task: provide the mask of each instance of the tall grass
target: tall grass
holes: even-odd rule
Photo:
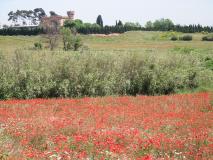
[[[132,95],[143,94],[150,95],[175,93],[181,90],[192,89],[202,86],[204,83],[209,84],[213,82],[212,78],[213,74],[211,70],[203,67],[199,59],[189,54],[173,54],[165,53],[163,54],[147,53],[143,51],[136,53],[133,51],[88,51],[83,53],[77,52],[62,52],[34,51],[17,50],[13,53],[8,54],[0,52],[0,99],[17,98],[40,98],[63,97],[103,96],[108,95]]]

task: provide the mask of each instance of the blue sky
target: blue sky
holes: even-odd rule
[[[86,22],[94,22],[99,14],[103,16],[104,23],[109,25],[114,24],[116,19],[120,19],[124,22],[130,21],[134,22],[138,22],[143,25],[149,20],[153,20],[161,18],[169,18],[173,20],[177,24],[196,24],[209,25],[213,26],[213,0],[104,0],[106,1],[100,0],[0,0],[0,25],[7,23],[8,15],[7,17],[8,12],[12,10],[14,11],[18,9],[26,9],[43,8],[47,12],[53,10],[57,13],[62,15],[66,15],[66,10],[75,10],[76,14],[75,18],[81,19]]]

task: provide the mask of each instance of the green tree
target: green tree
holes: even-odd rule
[[[139,28],[142,26],[138,23],[139,22],[135,23],[131,22],[127,22],[123,25],[126,27]]]
[[[12,21],[13,22],[15,26],[19,26],[21,24],[19,23],[24,24],[25,24],[25,21],[21,22],[22,17],[23,19],[22,12],[23,11],[18,10],[15,12],[12,11],[8,13],[9,18],[8,21]]]
[[[17,16],[15,12],[11,11],[8,13],[9,19],[8,17],[8,21],[12,21],[13,23],[17,22],[18,17]]]
[[[145,28],[150,30],[151,29],[153,28],[153,23],[150,21],[148,21],[145,26]]]
[[[64,27],[72,29],[75,28],[76,30],[80,30],[79,29],[84,27],[84,24],[82,20],[78,19],[74,20],[75,21],[71,20],[66,20],[64,23]]]
[[[72,33],[70,29],[68,28],[63,27],[60,31],[60,32],[62,36],[63,44],[65,52],[66,51],[72,49]]]
[[[69,50],[73,50],[76,51],[83,45],[81,40],[79,36],[78,35],[73,33],[71,29],[63,27],[60,31],[60,32],[62,36],[64,48],[65,51]]]
[[[81,46],[82,48],[83,44],[81,38],[77,35],[75,36],[74,37],[72,42],[74,51],[77,51]]]
[[[46,15],[45,11],[41,8],[37,8],[33,10],[18,10],[15,12],[12,11],[8,13],[9,18],[8,21],[12,21],[13,22],[15,26],[26,25],[38,25],[38,24],[40,21],[42,17],[46,16]]]
[[[117,24],[118,27],[123,27],[123,24],[121,20],[119,20]]]
[[[100,14],[97,18],[96,23],[102,27],[103,27],[103,20],[101,15]]]
[[[169,19],[165,19],[163,18],[159,20],[156,20],[153,24],[153,28],[156,30],[166,31],[170,30],[174,27],[174,23]]]
[[[33,11],[34,16],[33,19],[33,23],[34,25],[38,24],[41,20],[42,18],[47,16],[45,12],[42,8],[37,8],[33,10],[34,12]]]

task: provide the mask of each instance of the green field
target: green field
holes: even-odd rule
[[[171,32],[143,32],[137,31],[139,32],[129,32],[122,34],[118,36],[100,37],[102,36],[85,35],[81,36],[85,44],[86,45],[92,50],[131,50],[148,49],[167,50],[174,48],[180,47],[184,47],[198,49],[204,49],[208,50],[213,49],[213,47],[212,42],[202,42],[201,40],[204,35],[200,33],[194,34],[190,34],[193,35],[193,41],[189,42],[175,41],[177,42],[170,41],[171,36]],[[32,47],[33,47],[33,43],[36,41],[40,41],[41,40],[45,42],[46,41],[39,36],[0,36],[0,46],[1,50],[9,50],[13,49],[22,48],[24,47],[26,49]],[[184,35],[181,33],[176,33],[179,35]]]
[[[59,44],[56,50],[50,51],[47,47],[48,45],[42,36],[0,36],[0,72],[1,76],[0,81],[0,99],[14,98],[32,98],[55,97],[71,97],[94,96],[117,95],[128,95],[145,94],[152,95],[177,93],[199,91],[213,91],[213,43],[201,41],[204,35],[200,33],[192,34],[193,40],[188,42],[184,41],[170,41],[173,32],[129,32],[119,35],[104,36],[98,35],[80,35],[85,46],[77,52],[72,51],[64,52],[62,44]],[[33,49],[35,42],[42,42],[44,49],[40,51]],[[177,35],[184,35],[181,33],[174,33]]]

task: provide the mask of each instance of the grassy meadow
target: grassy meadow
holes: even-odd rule
[[[201,41],[203,36],[205,36],[205,34],[200,33],[190,34],[188,34],[193,36],[193,41],[188,42],[178,41],[172,42],[174,41],[170,41],[170,39],[173,34],[178,35],[184,35],[183,33],[171,32],[151,32],[133,31],[131,32],[127,32],[123,34],[118,35],[110,36],[81,35],[84,44],[90,48],[90,50],[128,50],[149,49],[168,50],[173,48],[180,47],[184,47],[198,49],[213,49],[212,42],[202,41],[204,42]],[[40,36],[0,36],[0,47],[2,51],[9,51],[14,50],[18,48],[22,48],[28,49],[32,47],[33,47],[34,42],[39,41],[45,42],[45,39]],[[62,45],[60,46],[59,44],[59,49],[62,49]]]

